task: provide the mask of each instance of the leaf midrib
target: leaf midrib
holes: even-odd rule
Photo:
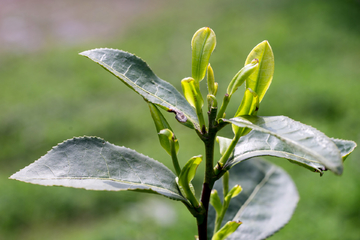
[[[143,91],[147,93],[153,97],[161,101],[166,103],[173,108],[183,113],[187,118],[191,120],[195,127],[198,125],[196,121],[184,111],[182,111],[170,103],[146,90],[141,87],[127,77],[126,76],[125,74],[121,73],[116,70],[111,66],[110,66],[104,62],[98,59],[95,61],[102,65],[109,69],[110,69],[120,75],[127,80],[127,82],[130,82]],[[126,72],[126,74],[132,65],[131,63]],[[158,89],[158,84],[160,87],[160,85],[153,81],[157,86]],[[134,87],[133,90],[134,90],[138,93],[135,89]],[[107,54],[105,52],[103,56]],[[131,85],[128,83],[127,83],[127,85]],[[133,55],[136,57],[138,56]],[[118,77],[120,76],[115,75]],[[106,47],[105,50],[107,49]],[[154,75],[156,76],[155,73]],[[102,56],[101,58],[103,58]],[[121,78],[120,80],[122,80]],[[154,104],[156,104],[155,102]]]
[[[275,166],[271,166],[271,167],[267,172],[261,182],[258,184],[257,185],[252,192],[249,197],[241,207],[232,220],[235,221],[241,220],[239,218],[242,213],[251,202],[256,196],[256,195],[260,190],[267,182],[270,178],[271,175],[275,172],[276,168]]]
[[[204,40],[202,45],[200,55],[200,59],[199,63],[197,67],[197,74],[199,78],[199,81],[203,80],[201,79],[200,78],[200,71],[202,63],[203,49],[204,51],[205,45],[207,40],[210,35],[210,33],[207,33],[207,35]]]
[[[46,177],[40,178],[42,177],[32,177],[30,178],[22,178],[22,181],[29,181],[31,182],[33,180],[65,180],[69,179],[74,180],[92,180],[111,181],[128,184],[131,185],[145,186],[151,188],[156,188],[164,190],[167,192],[172,193],[182,198],[183,198],[179,193],[172,191],[166,188],[148,184],[142,183],[129,182],[129,181],[122,180],[111,178],[106,178],[86,177],[58,177],[52,178]]]

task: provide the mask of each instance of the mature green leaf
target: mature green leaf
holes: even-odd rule
[[[235,155],[240,154],[239,157],[227,162],[226,167],[230,167],[238,162],[250,157],[262,155],[268,155],[286,158],[315,169],[321,168],[319,164],[323,165],[328,169],[341,176],[343,169],[342,158],[339,149],[333,141],[321,132],[312,127],[293,120],[284,116],[265,117],[249,116],[243,116],[227,120],[223,120],[241,127],[247,127],[255,130],[250,136],[246,136],[239,140],[239,144],[235,151]],[[253,137],[255,138],[251,144],[246,143]],[[260,154],[255,151],[260,151],[264,154]],[[261,135],[257,132],[266,133]],[[242,149],[243,146],[249,149]]]
[[[199,126],[197,116],[193,108],[189,104],[179,91],[174,88],[171,84],[161,79],[155,75],[147,64],[140,58],[134,55],[124,51],[113,49],[102,48],[100,49],[96,49],[85,51],[79,54],[89,58],[100,65],[113,74],[126,84],[128,86],[147,100],[152,103],[156,104],[170,112],[175,112],[177,120],[187,126],[199,129]]]
[[[354,141],[338,139],[331,138],[331,139],[336,145],[340,151],[342,156],[343,160],[345,160],[351,152],[355,149],[357,145]]]
[[[232,165],[245,160],[252,157],[265,156],[273,156],[278,157],[285,158],[292,162],[302,166],[316,172],[320,172],[321,175],[326,168],[323,164],[319,163],[321,162],[310,161],[300,156],[298,156],[294,153],[289,152],[290,149],[270,149],[270,145],[265,142],[272,138],[272,142],[280,141],[280,140],[272,136],[269,137],[269,134],[253,130],[247,135],[242,137],[239,141],[232,154],[228,163],[231,167]],[[343,160],[353,151],[356,146],[355,142],[347,140],[334,139],[330,139],[336,144],[340,151],[342,156]],[[220,145],[220,151],[231,143],[231,139],[226,138],[222,137],[216,137]],[[281,144],[276,145],[281,147]]]
[[[273,77],[274,71],[274,56],[269,42],[265,40],[257,45],[252,50],[249,54],[245,62],[245,65],[249,64],[254,59],[259,60],[259,66],[246,80],[246,88],[250,88],[258,94],[259,98],[259,102],[261,102],[265,94],[271,83]]]
[[[285,225],[290,219],[296,207],[299,197],[295,186],[292,180],[285,171],[274,165],[263,160],[254,158],[247,161],[242,162],[230,169],[229,187],[239,184],[243,189],[241,193],[230,201],[229,207],[222,222],[223,226],[227,221],[241,221],[242,223],[236,231],[226,239],[231,240],[253,240],[264,239],[273,234]],[[208,239],[211,239],[214,227],[214,222],[216,214],[214,208],[210,206],[208,221]],[[217,181],[213,187],[222,195],[222,185],[221,181]]]
[[[83,188],[89,190],[102,190],[115,191],[130,190],[155,193],[177,200],[186,201],[179,191],[175,180],[176,176],[166,167],[162,164],[148,157],[128,148],[116,146],[99,138],[93,137],[82,137],[68,140],[56,146],[45,155],[38,160],[11,176],[10,178],[25,182],[49,186],[61,186],[79,188]]]

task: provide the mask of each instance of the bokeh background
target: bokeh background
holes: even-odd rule
[[[75,136],[95,135],[117,145],[124,145],[154,158],[171,167],[170,159],[157,142],[156,132],[147,107],[143,100],[113,76],[89,60],[76,54],[82,51],[103,46],[126,50],[143,58],[158,76],[170,82],[180,90],[180,79],[191,75],[191,57],[190,40],[196,30],[204,26],[210,26],[217,33],[217,46],[210,60],[220,86],[219,96],[223,94],[229,81],[242,66],[249,51],[258,43],[266,39],[272,46],[275,56],[275,73],[272,85],[260,107],[259,115],[285,115],[319,129],[331,137],[349,139],[360,142],[359,106],[360,102],[360,0],[308,0],[298,1],[276,0],[221,0],[187,0],[177,1],[155,0],[52,1],[38,0],[0,0],[0,239],[39,240],[43,239],[70,240],[107,240],[118,239],[129,240],[192,239],[196,232],[195,221],[182,204],[159,196],[128,192],[96,192],[68,188],[36,186],[7,179],[10,175],[36,160],[58,143]],[[291,239],[360,239],[360,152],[358,148],[346,161],[343,176],[339,177],[327,171],[323,177],[281,159],[269,158],[287,170],[297,185],[301,198],[293,218],[286,227],[270,238],[274,240]],[[180,160],[183,165],[191,156],[203,153],[202,146],[195,133],[175,122],[173,114],[168,114],[168,118],[180,142]],[[229,114],[235,111],[242,97],[240,90],[229,107]],[[201,172],[193,183],[199,187],[203,176]]]

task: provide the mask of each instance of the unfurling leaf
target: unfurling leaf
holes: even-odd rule
[[[177,154],[179,149],[179,145],[178,141],[173,133],[170,129],[163,129],[157,134],[163,138],[167,138],[163,140],[165,141],[163,142],[167,141],[168,145],[163,146],[165,150],[170,154],[168,155],[172,155],[172,149],[171,145],[173,144],[175,149],[176,154]]]
[[[259,98],[259,102],[261,102],[265,94],[271,83],[273,77],[274,71],[274,56],[270,45],[268,41],[264,41],[255,46],[252,50],[245,61],[245,65],[250,63],[255,59],[259,59],[259,66],[246,80],[246,88],[249,88],[256,92]]]
[[[181,82],[182,87],[183,89],[184,95],[186,99],[190,104],[190,105],[196,109],[201,109],[203,105],[203,99],[200,92],[199,86],[195,81],[194,79],[189,77],[190,78],[184,78]]]
[[[231,96],[243,83],[253,72],[257,69],[259,61],[257,59],[253,59],[250,63],[244,66],[234,77],[228,86],[227,90],[227,94]]]
[[[212,240],[224,240],[234,232],[235,232],[242,223],[243,222],[237,221],[229,221],[217,232],[216,232],[212,238]]]
[[[257,94],[251,89],[246,89],[243,99],[235,115],[235,117],[237,117],[243,115],[256,115],[258,111],[259,107],[259,99]],[[232,123],[232,129],[235,135],[236,135],[240,134],[241,136],[246,135],[249,131],[249,129],[244,128],[240,128]]]
[[[210,110],[212,108],[217,108],[217,100],[215,96],[210,94],[207,95],[208,109]]]
[[[194,191],[192,187],[191,182],[195,175],[197,167],[201,163],[202,159],[201,155],[197,156],[195,156],[190,159],[185,165],[182,169],[177,181],[180,189],[181,191],[195,208],[199,206],[199,204],[194,194]]]
[[[217,91],[218,87],[218,83],[214,81],[216,80],[215,79],[213,69],[212,70],[210,63],[207,68],[207,81],[208,91],[210,95],[212,95],[216,96]]]
[[[191,42],[192,52],[192,76],[197,83],[204,79],[206,71],[207,65],[208,67],[210,57],[216,45],[216,37],[214,31],[208,27],[205,27],[198,30],[194,35]]]
[[[158,134],[159,140],[162,147],[166,150],[169,155],[171,155],[171,146],[170,141],[174,141],[176,152],[177,153],[179,148],[179,144],[174,134],[173,135],[172,130],[170,126],[163,115],[154,104],[150,103],[148,103],[151,115],[156,127],[157,133],[159,133],[163,130],[168,129],[171,133],[171,138],[168,137],[170,136],[166,136],[163,134]]]
[[[221,214],[220,213],[222,209],[222,205],[221,201],[217,192],[217,190],[212,190],[210,198],[210,203],[214,208],[216,210],[217,214]]]
[[[61,186],[79,188],[90,190],[122,191],[127,190],[155,193],[177,200],[186,201],[178,189],[173,172],[171,171],[161,163],[128,148],[116,146],[99,138],[91,137],[82,137],[68,140],[56,146],[45,155],[38,160],[11,176],[10,178],[25,182],[49,186]]]

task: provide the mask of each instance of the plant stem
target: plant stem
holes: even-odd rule
[[[225,152],[220,159],[218,163],[219,163],[222,168],[230,156],[235,147],[241,136],[239,133],[239,135],[235,135],[231,143]],[[216,170],[215,174],[217,174],[219,173],[216,169],[215,172]]]
[[[180,165],[179,164],[176,151],[175,147],[175,143],[174,140],[170,142],[170,148],[171,156],[174,168],[175,168],[176,174],[178,176],[180,175],[181,169]]]
[[[225,94],[222,104],[218,113],[217,119],[223,118],[223,116],[225,112],[226,109],[231,97],[229,94]]]
[[[214,150],[215,140],[216,134],[218,130],[215,122],[217,109],[213,108],[208,112],[209,118],[209,127],[208,131],[202,140],[204,141],[205,147],[206,162],[205,169],[205,175],[202,192],[201,197],[201,204],[205,212],[198,217],[197,218],[198,232],[199,240],[207,240],[207,225],[208,211],[210,199],[211,191],[213,187],[215,181],[214,170]]]

